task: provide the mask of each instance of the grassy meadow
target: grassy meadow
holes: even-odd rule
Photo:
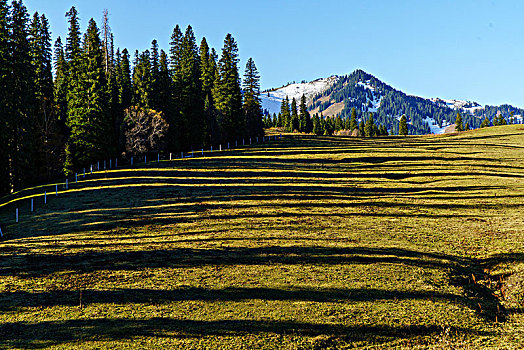
[[[18,199],[0,207],[0,223],[6,235],[0,242],[0,348],[47,348],[316,349],[345,348],[516,349],[524,347],[524,126],[514,125],[477,130],[456,135],[371,139],[289,135],[282,140],[196,158],[157,162],[98,172],[54,196],[54,185],[18,192]],[[29,213],[29,197],[35,199],[35,213]],[[14,224],[15,208],[20,207],[20,223]],[[51,193],[45,206],[42,195],[44,189]]]

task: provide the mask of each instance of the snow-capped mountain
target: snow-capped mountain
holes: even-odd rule
[[[277,89],[272,89],[261,94],[262,108],[266,110],[271,114],[275,113],[278,114],[281,108],[282,100],[288,97],[290,102],[294,97],[298,102],[304,94],[309,104],[314,96],[324,91],[331,86],[338,80],[338,76],[335,75],[327,78],[320,78],[310,82],[298,83],[293,83]]]
[[[351,110],[355,109],[359,120],[365,120],[369,117],[369,113],[373,113],[375,122],[384,125],[394,132],[398,129],[398,121],[404,113],[408,119],[410,134],[444,133],[447,127],[455,123],[457,112],[462,113],[464,122],[468,124],[470,128],[478,128],[482,120],[486,117],[491,120],[498,114],[504,115],[508,121],[523,123],[524,110],[509,105],[495,106],[483,106],[476,102],[457,100],[453,99],[449,100],[438,98],[424,98],[406,94],[386,84],[372,75],[361,70],[357,70],[349,75],[341,76],[334,76],[309,82],[289,84],[280,88],[267,90],[261,94],[262,106],[270,114],[278,114],[283,100],[287,95],[290,101],[295,98],[298,102],[303,94],[306,96],[309,110],[311,114],[320,113],[325,117],[336,116],[347,118],[351,115]]]

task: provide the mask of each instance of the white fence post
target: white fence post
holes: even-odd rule
[[[172,153],[169,153],[169,159],[171,162],[172,158]]]
[[[85,168],[83,168],[83,176],[85,179]]]
[[[31,199],[31,212],[35,211],[34,210],[34,201],[32,197]]]
[[[243,144],[244,146],[245,144],[245,139],[242,140]]]
[[[222,147],[220,143],[219,147],[219,151],[222,151]]]
[[[97,171],[100,171],[100,163],[98,160],[97,165]]]
[[[131,166],[133,166],[133,157],[131,157]]]
[[[202,156],[204,156],[204,149],[202,148],[201,152],[202,150]]]
[[[58,193],[58,186],[59,185],[55,184],[55,194],[57,197]]]
[[[111,170],[112,166],[112,159],[110,159],[109,162],[109,167]]]
[[[75,173],[75,183],[79,182],[78,181],[78,175],[79,174]]]
[[[67,191],[68,189],[68,179],[66,179],[66,184],[65,182],[66,188]]]
[[[147,155],[145,155],[145,163],[147,163]]]
[[[118,158],[115,158],[115,168],[119,167],[118,166]]]
[[[91,163],[90,168],[90,173],[93,174],[93,166]]]
[[[104,170],[106,170],[106,160],[104,160]]]
[[[20,222],[19,221],[19,210],[20,209],[16,208],[16,223]]]
[[[181,158],[183,158],[183,152],[181,152]]]
[[[47,204],[47,193],[45,190],[44,195],[44,204]]]
[[[3,237],[3,233],[1,227],[0,228],[0,237]]]
[[[159,163],[160,159],[160,156],[158,152],[157,156],[157,160]]]
[[[230,143],[228,141],[227,148],[228,150],[230,147]]]

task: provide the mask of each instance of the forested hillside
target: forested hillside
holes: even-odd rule
[[[80,27],[78,13],[74,6],[65,14],[70,25],[66,39],[58,37],[53,45],[47,17],[36,12],[31,18],[21,0],[15,0],[9,6],[6,0],[0,1],[0,195],[64,174],[68,175],[97,160],[110,157],[128,157],[141,153],[165,151],[173,152],[197,149],[215,143],[262,135],[263,129],[258,70],[252,58],[247,61],[243,82],[240,78],[237,43],[231,34],[227,34],[220,55],[202,37],[199,47],[191,25],[184,31],[177,25],[173,30],[168,51],[159,48],[156,40],[152,41],[150,50],[130,53],[127,48],[115,48],[107,11],[104,11],[101,27],[92,18],[84,33]]]
[[[282,124],[282,109],[276,111],[276,106],[282,104],[287,95],[290,104],[293,98],[298,102],[303,92],[307,100],[308,111],[314,119],[318,118],[331,125],[327,130],[340,131],[350,124],[350,119],[354,108],[358,124],[367,123],[372,112],[374,123],[378,126],[382,125],[392,134],[399,134],[399,123],[403,114],[407,118],[408,134],[416,135],[434,133],[442,133],[446,127],[456,123],[457,112],[461,113],[463,125],[470,129],[484,126],[519,123],[523,121],[524,110],[509,105],[495,106],[481,106],[475,102],[452,100],[445,100],[437,98],[429,99],[406,94],[381,81],[372,75],[361,70],[357,70],[349,75],[341,76],[333,76],[327,79],[318,79],[312,82],[306,82],[291,84],[278,89],[267,90],[262,96],[262,104],[265,110],[267,125],[277,125]]]

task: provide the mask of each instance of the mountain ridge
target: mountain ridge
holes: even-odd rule
[[[356,110],[359,120],[367,120],[371,111],[374,115],[374,119],[380,124],[384,124],[393,133],[398,132],[398,122],[401,115],[405,114],[408,120],[410,134],[436,134],[443,133],[447,126],[454,124],[457,112],[461,113],[464,122],[471,128],[479,128],[482,121],[486,117],[491,121],[499,114],[503,115],[509,123],[523,123],[524,109],[505,104],[499,106],[481,105],[477,102],[453,99],[427,98],[408,94],[396,89],[367,72],[357,68],[352,74],[342,76],[334,75],[327,78],[319,78],[309,82],[287,84],[279,88],[265,90],[261,95],[262,106],[266,114],[278,114],[283,100],[287,95],[290,101],[294,98],[298,100],[304,94],[308,103],[308,108],[311,114],[319,113],[326,117],[339,115],[343,118],[349,118],[352,107]]]

